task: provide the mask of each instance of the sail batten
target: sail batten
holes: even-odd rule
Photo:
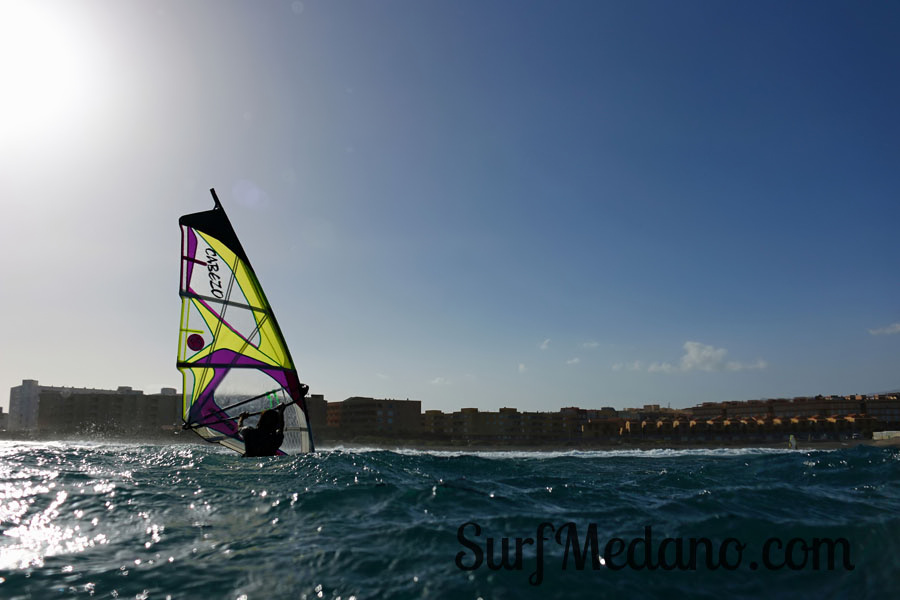
[[[180,292],[179,296],[202,300],[209,302],[217,302],[236,307],[259,312],[265,312],[267,308],[259,306],[253,306],[232,301],[223,301],[211,296],[205,296],[188,292]]]
[[[248,363],[244,364],[229,362],[207,363],[205,362],[201,365],[185,361],[179,361],[175,363],[177,367],[182,368],[186,367],[195,368],[199,366],[213,368],[254,369],[259,369],[262,367],[257,363]],[[268,370],[281,370],[287,372],[293,371],[291,369],[280,367],[264,367]]]
[[[245,449],[234,419],[244,410],[255,415],[267,408],[288,404],[285,413],[285,439],[280,452],[291,454],[313,451],[313,445],[305,399],[305,387],[301,384],[287,345],[257,277],[215,193],[211,190],[215,203],[214,209],[182,216],[179,220],[182,233],[180,290],[182,309],[176,366],[182,372],[184,384],[182,414],[185,425],[206,439],[242,453]]]

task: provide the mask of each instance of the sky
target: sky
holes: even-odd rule
[[[896,236],[900,205],[900,4],[888,2],[538,1],[509,0],[135,1],[129,2],[0,0],[0,315],[0,391],[32,378],[45,385],[110,388],[126,385],[152,393],[182,384],[175,365],[179,314],[180,215],[212,208],[209,188],[215,188],[267,293],[303,381],[331,402],[359,396],[421,400],[423,409],[554,410],[564,407],[692,406],[700,402],[826,394],[877,393],[900,388],[900,257]]]

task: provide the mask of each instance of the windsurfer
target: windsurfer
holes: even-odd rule
[[[272,456],[276,455],[284,439],[284,410],[288,404],[282,404],[277,407],[263,411],[256,426],[243,426],[244,420],[251,415],[246,412],[240,414],[237,425],[245,444],[245,457],[253,457]]]
[[[247,412],[242,412],[238,417],[237,426],[240,437],[244,440],[245,448],[244,457],[252,457],[275,456],[284,440],[284,430],[285,426],[284,415],[285,409],[297,401],[296,400],[262,411],[256,426],[243,426],[245,419],[251,415]],[[308,393],[309,387],[301,382],[300,387],[300,398],[305,397]]]

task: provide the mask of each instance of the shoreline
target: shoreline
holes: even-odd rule
[[[491,445],[477,444],[465,445],[389,444],[385,443],[335,442],[328,441],[317,446],[318,450],[353,449],[371,449],[391,451],[400,451],[409,450],[464,453],[469,452],[529,452],[540,453],[611,451],[685,450],[754,449],[789,449],[785,443],[685,443],[681,444],[663,443],[648,443],[616,444],[582,446],[574,445]],[[833,450],[851,448],[862,445],[883,448],[900,448],[900,437],[887,440],[859,440],[811,442],[801,443],[796,450]]]
[[[389,441],[373,439],[357,440],[328,440],[317,443],[318,450],[339,450],[370,449],[390,451],[400,451],[409,450],[466,453],[489,452],[527,452],[542,453],[641,450],[702,450],[755,448],[764,449],[788,449],[785,442],[767,442],[717,441],[701,442],[697,441],[679,442],[648,440],[601,444],[567,444],[497,445],[478,443],[432,444],[418,440]],[[32,434],[0,432],[0,441],[48,442],[52,441],[81,443],[86,442],[100,442],[130,444],[176,445],[210,444],[198,436],[179,433],[138,436]],[[900,437],[876,440],[869,439],[853,440],[800,441],[797,450],[833,450],[856,447],[861,445],[882,448],[900,448]]]

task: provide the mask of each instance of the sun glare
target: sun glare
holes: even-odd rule
[[[0,5],[0,145],[11,146],[11,150],[38,142],[45,143],[64,133],[70,124],[84,114],[89,105],[91,85],[88,37],[77,29],[77,21],[64,14],[65,5],[11,0],[4,0]]]

